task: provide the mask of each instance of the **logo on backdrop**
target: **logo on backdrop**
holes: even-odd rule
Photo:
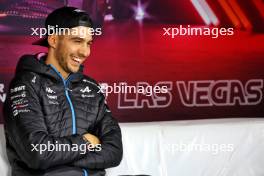
[[[143,93],[138,91],[136,92],[117,92],[118,96],[117,101],[117,109],[129,109],[158,108],[164,108],[168,107],[172,105],[172,101],[179,101],[182,106],[187,107],[210,107],[233,106],[248,106],[257,105],[261,103],[263,98],[263,79],[251,79],[244,82],[237,80],[212,80],[178,81],[175,82],[171,81],[159,81],[153,86],[146,82],[137,82],[135,87],[141,86],[145,88],[149,88],[149,94]],[[154,91],[157,87],[161,87],[166,88],[167,91],[159,92],[158,93]],[[114,83],[120,86],[130,86],[125,82],[121,82],[119,83]],[[174,98],[173,95],[178,95]]]
[[[216,106],[224,106],[247,105],[256,105],[261,103],[263,95],[263,79],[251,79],[244,84],[238,80],[219,80],[215,81],[211,80],[197,81],[190,81],[186,82],[182,81],[177,81],[176,83],[178,92],[179,92],[181,103],[185,106],[189,107]]]
[[[149,108],[165,108],[171,105],[172,101],[173,98],[172,93],[173,82],[169,81],[159,81],[153,86],[152,86],[147,82],[138,82],[136,83],[136,87],[142,87],[146,90],[142,93],[138,91],[134,93],[119,93],[118,96],[118,109],[131,109],[138,108],[138,109],[146,107]],[[127,85],[127,82],[123,84]],[[156,91],[159,90],[161,91]]]
[[[0,102],[4,103],[4,102],[6,99],[6,94],[4,90],[5,86],[3,83],[0,83]]]

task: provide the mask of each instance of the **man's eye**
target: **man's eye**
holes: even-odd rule
[[[77,43],[81,43],[81,41],[80,40],[76,40],[73,42]]]

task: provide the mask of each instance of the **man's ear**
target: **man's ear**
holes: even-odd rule
[[[56,35],[49,35],[47,40],[49,44],[50,47],[55,48],[57,47],[58,40],[58,36]]]

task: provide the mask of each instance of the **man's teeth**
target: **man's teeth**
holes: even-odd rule
[[[73,57],[73,60],[79,63],[81,62],[81,59],[77,58],[78,57]]]

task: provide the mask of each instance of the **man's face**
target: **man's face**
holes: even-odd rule
[[[79,27],[71,28],[71,33],[66,35],[62,35],[58,36],[58,42],[55,51],[56,60],[57,59],[59,64],[64,71],[68,73],[74,73],[78,72],[80,66],[86,59],[90,54],[90,48],[92,41],[92,37],[89,31],[90,28],[82,26],[77,26]]]

